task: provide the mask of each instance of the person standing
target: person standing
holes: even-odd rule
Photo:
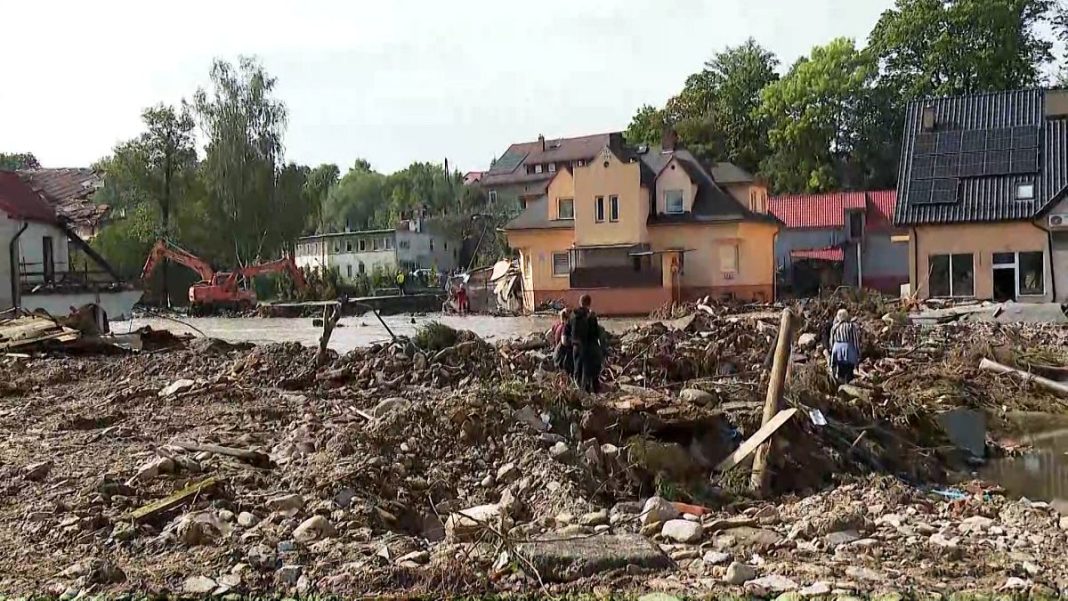
[[[399,270],[396,277],[396,284],[398,288],[399,292],[402,296],[406,294],[405,285],[405,275],[403,270]]]
[[[854,371],[860,360],[861,339],[859,329],[851,320],[847,310],[841,309],[837,311],[835,319],[831,327],[829,339],[831,346],[831,355],[832,369],[835,377],[839,382],[848,383],[854,378]]]
[[[571,331],[575,379],[581,388],[587,392],[595,393],[600,391],[599,379],[602,366],[601,331],[596,316],[591,309],[592,299],[587,293],[580,297],[580,306],[575,310],[571,319]]]

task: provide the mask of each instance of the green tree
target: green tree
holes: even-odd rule
[[[376,224],[376,213],[385,207],[386,176],[372,170],[366,161],[357,161],[357,165],[350,169],[329,192],[324,202],[322,213],[325,231],[342,231],[348,227],[354,229],[368,229]]]
[[[0,170],[22,170],[39,169],[41,165],[32,153],[0,153]]]
[[[870,55],[857,50],[852,40],[840,37],[825,46],[813,48],[810,56],[799,59],[782,79],[768,86],[763,92],[760,112],[770,125],[769,136],[770,154],[763,163],[762,170],[778,192],[819,192],[837,189],[843,185],[845,166],[858,156],[858,148],[864,144],[864,123],[872,108],[866,99],[877,74],[875,62]]]
[[[329,194],[338,183],[340,172],[336,164],[322,164],[308,172],[305,184],[305,192],[309,202],[308,229],[312,231],[322,231],[324,225],[323,218],[323,208]]]
[[[637,111],[627,128],[624,135],[628,143],[633,145],[646,144],[657,144],[666,125],[664,112],[651,105],[642,105]]]
[[[715,116],[718,127],[722,129],[726,154],[726,159],[752,172],[758,171],[760,160],[768,153],[767,142],[769,123],[767,117],[759,112],[763,89],[778,79],[776,71],[779,61],[775,55],[758,44],[752,37],[744,43],[717,53],[705,64],[710,81],[710,86],[714,91],[711,110]]]
[[[895,92],[896,98],[906,100],[932,96],[953,95],[1030,87],[1042,83],[1042,68],[1052,60],[1051,42],[1039,35],[1038,29],[1053,17],[1054,0],[897,0],[895,7],[883,13],[869,37],[869,48],[880,60],[883,84]]]

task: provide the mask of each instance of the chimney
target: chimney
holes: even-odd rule
[[[676,150],[678,139],[678,133],[672,128],[666,128],[662,131],[661,148],[661,152],[672,152]]]
[[[539,134],[538,138],[539,144],[540,142],[541,150],[544,152],[546,149],[546,140],[544,135],[543,134]]]

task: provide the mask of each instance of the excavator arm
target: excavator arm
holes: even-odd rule
[[[148,278],[161,261],[168,259],[187,267],[197,273],[203,282],[211,283],[215,274],[211,266],[206,262],[188,251],[180,248],[173,244],[161,239],[151,249],[143,269],[141,277],[143,281]]]
[[[303,291],[307,285],[303,273],[296,265],[294,261],[291,257],[281,259],[247,266],[240,269],[239,273],[247,278],[266,273],[273,273],[284,272],[289,274],[295,285],[298,291]]]

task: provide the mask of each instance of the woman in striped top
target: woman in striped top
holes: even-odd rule
[[[841,382],[849,383],[853,378],[855,369],[860,360],[860,350],[861,342],[859,328],[852,322],[848,313],[845,309],[840,309],[837,313],[830,334],[832,367],[836,378]]]

